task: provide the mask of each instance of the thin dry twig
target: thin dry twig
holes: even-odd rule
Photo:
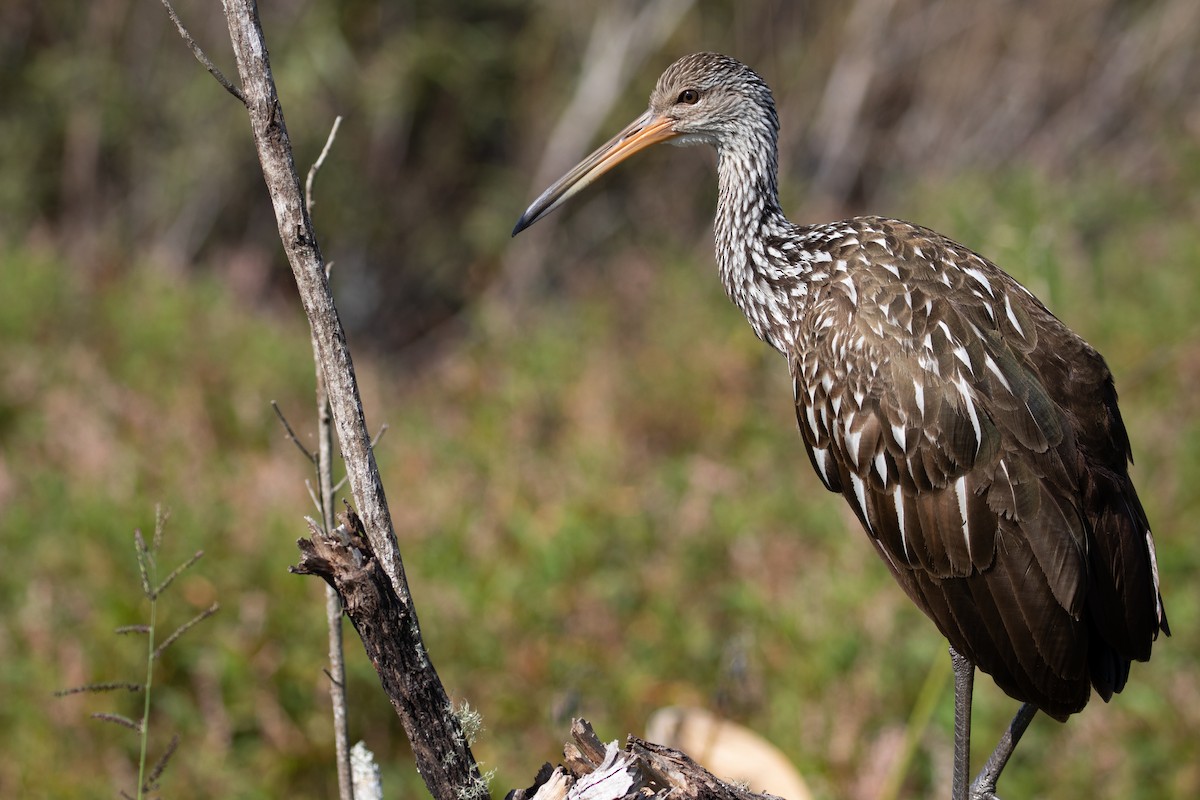
[[[310,216],[315,205],[313,194],[313,185],[317,174],[321,169],[334,141],[343,118],[339,115],[336,116],[324,146],[318,157],[308,171],[305,186],[305,195],[306,203]]]
[[[316,456],[303,445],[275,400],[271,400],[271,405],[277,417],[283,426],[293,444],[297,447],[307,460],[316,465],[318,462]]]
[[[334,729],[340,800],[354,800],[354,791],[348,723],[348,701],[346,692],[344,639],[342,633],[342,601],[332,586],[326,585],[326,608],[329,668],[325,671],[331,680],[329,688]],[[313,493],[310,482],[306,481],[326,531],[332,530],[334,521],[333,500],[336,490],[333,484],[333,425],[329,394],[320,356],[320,348],[314,333],[311,341],[315,368],[317,417],[318,421],[318,452],[316,461],[319,497]],[[305,200],[310,219],[315,202],[313,191],[315,179],[331,149],[342,120],[339,114],[335,119],[322,151],[308,171],[305,186]],[[324,269],[327,282],[332,262]]]
[[[383,423],[371,442],[371,447],[374,449],[382,438],[385,435],[389,428],[388,423]]]
[[[315,509],[318,514],[322,514],[322,504],[310,479],[306,478],[304,484]]]
[[[247,102],[241,90],[230,82],[219,69],[208,57],[193,38],[178,16],[169,0],[160,0],[171,18],[181,36],[188,45],[197,59],[224,88],[245,106]]]

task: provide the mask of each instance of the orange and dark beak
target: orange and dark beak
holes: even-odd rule
[[[583,160],[547,189],[534,201],[517,222],[512,232],[514,236],[535,223],[610,169],[634,154],[654,144],[670,140],[680,135],[672,129],[673,121],[663,116],[659,116],[648,110],[609,141]]]

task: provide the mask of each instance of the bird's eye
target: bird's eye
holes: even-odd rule
[[[677,104],[683,104],[692,105],[698,102],[700,98],[699,92],[693,89],[687,89],[682,91],[677,100]]]

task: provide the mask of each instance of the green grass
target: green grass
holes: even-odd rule
[[[620,259],[588,298],[545,304],[513,332],[477,319],[465,339],[437,363],[411,376],[358,354],[370,421],[391,425],[378,454],[429,649],[450,692],[483,712],[485,728],[475,754],[498,772],[495,793],[526,784],[542,761],[556,759],[570,714],[588,716],[606,739],[638,731],[653,708],[672,703],[712,704],[720,694],[734,714],[782,747],[822,797],[848,797],[890,733],[903,726],[944,643],[889,579],[838,499],[818,487],[795,433],[784,364],[756,340],[722,294],[712,267],[664,247],[639,259]],[[10,247],[0,259],[0,507],[4,551],[0,747],[21,757],[0,760],[0,796],[111,797],[135,759],[125,740],[86,718],[102,702],[51,698],[53,689],[127,675],[135,657],[108,633],[140,613],[132,528],[151,529],[156,502],[173,511],[165,562],[204,548],[208,556],[181,581],[179,622],[218,599],[223,611],[173,648],[161,667],[155,724],[184,737],[163,784],[169,797],[330,797],[336,794],[323,668],[322,586],[287,573],[309,507],[304,464],[278,428],[267,403],[276,398],[299,431],[311,427],[308,333],[300,319],[272,320],[240,304],[218,283],[166,277],[147,265],[104,280],[83,276],[52,254]],[[1004,781],[1006,796],[1165,798],[1200,793],[1200,673],[1196,661],[1200,592],[1189,578],[1200,560],[1190,523],[1200,503],[1200,326],[1193,312],[1200,300],[1200,197],[1194,189],[1134,192],[1101,175],[1058,187],[1037,176],[1018,174],[923,188],[897,213],[931,225],[986,253],[1048,300],[1053,310],[1105,352],[1116,375],[1138,462],[1136,476],[1157,534],[1164,589],[1175,637],[1162,643],[1113,704],[1095,703],[1065,726],[1039,719]],[[351,632],[351,728],[381,759],[388,792],[412,797],[421,790],[403,736]],[[925,796],[940,790],[949,758],[952,712],[948,688],[921,743],[901,796]],[[984,677],[977,688],[978,759],[1014,707]],[[642,282],[636,304],[618,290],[626,280]]]

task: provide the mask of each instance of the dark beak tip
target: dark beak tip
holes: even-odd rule
[[[528,210],[517,220],[510,237],[514,237],[532,225],[539,217],[539,215],[531,215]]]

